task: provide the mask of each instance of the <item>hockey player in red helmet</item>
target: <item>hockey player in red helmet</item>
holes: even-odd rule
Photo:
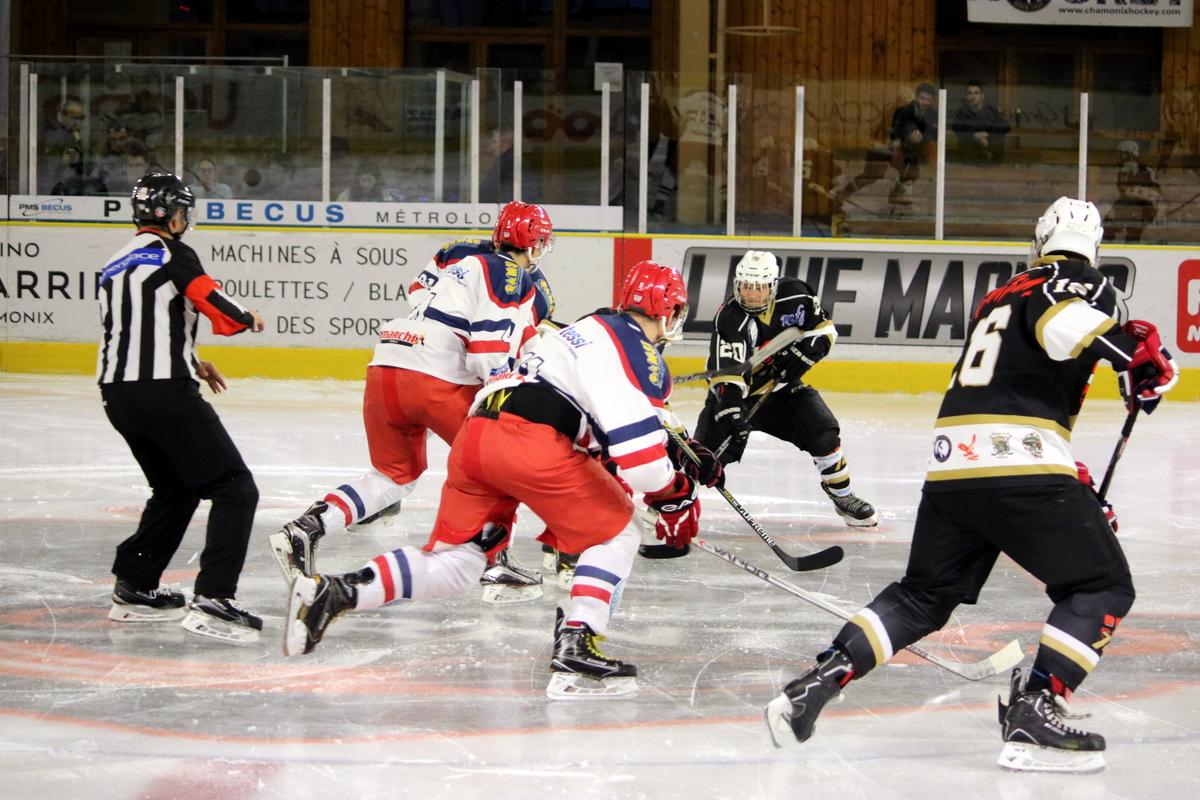
[[[382,554],[354,573],[296,578],[286,616],[285,654],[309,653],[321,640],[330,621],[347,611],[461,593],[473,584],[485,567],[487,554],[507,545],[517,504],[524,503],[548,525],[541,541],[563,552],[580,554],[566,609],[558,612],[547,694],[554,699],[631,695],[636,689],[637,667],[605,655],[598,647],[628,580],[641,536],[630,498],[618,477],[655,512],[658,536],[672,546],[682,547],[697,533],[700,505],[695,493],[700,482],[673,464],[659,413],[672,389],[671,375],[656,346],[677,335],[686,312],[686,292],[678,272],[650,261],[636,265],[622,288],[619,309],[592,314],[561,330],[541,336],[513,370],[493,376],[476,397],[471,414],[452,445],[436,523],[425,549],[406,547]],[[604,454],[618,473],[610,474],[595,455]]]

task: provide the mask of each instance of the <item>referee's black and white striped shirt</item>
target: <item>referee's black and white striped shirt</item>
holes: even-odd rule
[[[180,240],[165,238],[145,228],[109,260],[100,280],[100,305],[103,333],[98,356],[97,377],[99,384],[184,378],[197,380],[195,344],[199,313],[211,320],[214,334],[233,335],[253,325],[253,315],[222,292],[216,282],[204,272],[196,253]]]

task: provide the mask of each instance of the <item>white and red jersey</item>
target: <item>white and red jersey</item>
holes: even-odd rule
[[[592,314],[555,333],[541,336],[512,371],[495,375],[477,394],[473,408],[477,407],[490,395],[525,383],[540,382],[549,386],[579,410],[581,418],[574,445],[583,450],[599,451],[616,464],[620,476],[637,492],[656,492],[674,480],[676,470],[666,452],[667,435],[660,417],[673,387],[670,374],[662,356],[633,319],[623,314]]]
[[[371,365],[403,368],[421,372],[452,383],[467,385],[480,383],[493,373],[509,370],[515,362],[522,345],[536,335],[536,325],[540,320],[535,304],[538,293],[529,274],[505,255],[492,252],[476,252],[443,265],[436,273],[436,279],[410,297],[415,305],[408,316],[391,320],[382,327]]]

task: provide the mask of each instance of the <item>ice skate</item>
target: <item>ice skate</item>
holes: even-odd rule
[[[549,571],[556,571],[558,562],[557,553],[554,548],[546,544],[541,544],[542,558],[542,568]]]
[[[116,622],[146,622],[179,621],[184,615],[185,598],[183,594],[161,586],[149,591],[138,590],[128,582],[118,579],[115,584],[112,595],[112,605],[108,615],[109,619]]]
[[[357,595],[357,589],[346,576],[328,575],[315,575],[311,577],[297,576],[292,583],[285,618],[285,632],[283,650],[285,656],[310,653],[321,640],[328,626],[339,616],[354,607]]]
[[[244,609],[232,598],[210,598],[197,594],[193,598],[186,616],[180,625],[188,632],[233,643],[246,644],[257,642],[262,628],[262,619]]]
[[[574,577],[575,569],[579,559],[579,554],[569,554],[558,552],[556,555],[556,578],[559,587],[564,590],[569,591]]]
[[[826,484],[822,483],[822,488],[832,501],[838,514],[842,517],[846,525],[853,527],[873,527],[877,525],[877,515],[872,505],[852,493],[842,496],[835,495]]]
[[[1061,718],[1068,715],[1062,700],[1047,688],[1035,691],[1023,690],[1021,669],[1017,668],[1012,671],[1009,703],[999,702],[999,719],[1005,744],[997,763],[1002,769],[1014,771],[1050,772],[1085,774],[1102,771],[1105,767],[1103,752],[1107,746],[1101,735],[1078,730],[1065,725]]]
[[[554,651],[550,667],[553,673],[546,689],[547,697],[553,700],[609,699],[633,696],[638,690],[636,679],[637,667],[605,656],[597,645],[604,637],[596,635],[587,625],[577,627],[564,625],[564,613],[560,607],[556,614]]]
[[[328,509],[328,505],[321,500],[312,504],[300,517],[288,523],[277,533],[269,536],[269,543],[276,561],[289,585],[296,575],[311,575],[314,569],[314,564],[316,544],[325,533],[325,527],[321,515]]]
[[[524,568],[510,553],[507,548],[498,552],[495,563],[487,567],[480,578],[480,583],[483,587],[482,598],[484,602],[495,604],[506,604],[532,601],[543,597],[541,573],[535,570]]]
[[[780,747],[796,742],[806,742],[813,734],[816,720],[824,706],[841,693],[842,688],[853,676],[853,667],[849,656],[837,648],[831,648],[818,656],[818,663],[805,674],[789,683],[780,695],[767,705],[764,712],[768,730],[774,745]]]

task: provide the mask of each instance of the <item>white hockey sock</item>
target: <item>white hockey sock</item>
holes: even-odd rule
[[[821,481],[834,495],[843,496],[851,494],[849,469],[840,446],[827,455],[813,457],[813,461],[820,473]]]
[[[416,481],[405,484],[397,484],[377,471],[371,470],[338,487],[322,499],[330,506],[322,516],[327,531],[346,527],[383,510],[389,506],[406,498],[415,489]]]
[[[447,545],[439,543],[431,553],[411,546],[405,546],[377,557],[363,567],[372,572],[372,580],[358,585],[355,609],[374,608],[399,600],[435,598],[459,594],[477,584],[486,566],[486,557],[480,548],[472,542],[462,545]]]
[[[566,616],[566,623],[586,623],[596,634],[604,634],[611,616],[618,606],[625,583],[630,573],[640,540],[639,529],[632,518],[625,529],[608,541],[588,548],[581,553],[571,585],[571,604]]]

